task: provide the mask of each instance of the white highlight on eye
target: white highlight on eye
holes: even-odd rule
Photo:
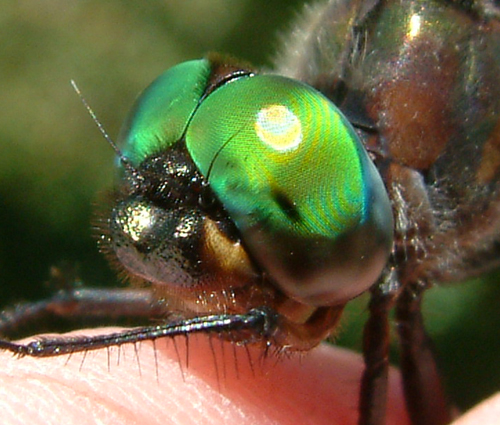
[[[302,127],[299,118],[284,105],[275,104],[263,108],[258,112],[254,127],[259,138],[267,145],[279,151],[283,151],[295,149],[302,141]]]
[[[135,242],[139,241],[144,231],[152,227],[155,220],[154,216],[151,212],[151,208],[146,205],[137,205],[130,208],[131,212],[126,214],[127,220],[123,227],[124,232],[128,234]]]
[[[417,14],[413,14],[410,19],[409,26],[408,34],[407,35],[410,40],[416,37],[420,34],[422,22],[422,18],[421,16]]]

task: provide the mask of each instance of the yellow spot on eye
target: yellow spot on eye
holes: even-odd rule
[[[284,105],[272,105],[262,109],[258,112],[254,127],[258,136],[264,143],[273,148],[280,151],[290,150],[295,148],[302,142],[302,128],[301,123],[297,116]]]
[[[408,32],[407,36],[410,40],[413,39],[419,35],[420,33],[421,28],[422,20],[421,16],[417,14],[413,14],[410,19]]]

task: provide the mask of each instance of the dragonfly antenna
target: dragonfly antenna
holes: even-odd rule
[[[116,144],[108,134],[92,109],[81,92],[76,83],[72,78],[70,83],[94,122],[105,139],[115,152],[119,158],[123,166],[130,172],[135,175],[139,174],[137,170],[132,165],[129,161],[123,154]]]

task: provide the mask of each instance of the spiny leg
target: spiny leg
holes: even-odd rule
[[[265,307],[252,309],[247,314],[231,314],[211,315],[169,322],[153,326],[132,329],[105,335],[100,335],[89,337],[82,336],[70,337],[51,337],[41,338],[25,344],[14,343],[6,340],[0,340],[0,349],[9,351],[20,356],[49,357],[80,352],[85,352],[113,346],[118,346],[128,343],[135,343],[148,340],[155,340],[162,337],[173,337],[181,335],[187,335],[197,333],[213,333],[246,343],[251,343],[261,341],[265,343],[270,343],[273,335],[279,326],[278,317],[274,311]]]
[[[427,287],[422,284],[406,284],[396,303],[396,310],[397,326],[401,350],[401,369],[407,407],[413,425],[444,425],[450,423],[452,419],[447,399],[446,399],[433,351],[432,342],[426,334],[421,311],[422,297],[424,292]]]

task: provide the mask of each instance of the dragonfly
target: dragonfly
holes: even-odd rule
[[[424,291],[434,283],[462,280],[496,266],[494,199],[496,186],[495,131],[499,112],[494,82],[498,53],[498,20],[493,6],[488,4],[447,4],[440,2],[409,2],[405,4],[337,2],[318,6],[310,11],[305,26],[310,29],[310,22],[320,21],[307,38],[302,31],[282,54],[278,72],[308,83],[336,103],[367,150],[366,159],[375,164],[391,201],[394,236],[393,250],[389,255],[387,231],[388,221],[373,225],[385,242],[371,246],[370,254],[383,258],[385,268],[373,266],[382,277],[374,286],[363,288],[371,292],[370,317],[365,329],[365,352],[367,367],[361,390],[361,423],[374,424],[383,422],[384,402],[373,404],[373,399],[384,393],[387,363],[388,311],[395,306],[402,344],[402,372],[406,376],[408,407],[414,423],[446,423],[449,419],[438,376],[423,328],[420,305]],[[247,305],[246,312],[204,315],[181,319],[156,334],[150,330],[98,339],[77,341],[49,340],[25,346],[4,341],[2,347],[24,355],[48,355],[65,353],[160,336],[212,330],[247,343],[263,340],[268,343],[280,317],[273,310],[261,309],[258,301]],[[105,246],[126,269],[134,268],[117,249],[119,235],[115,228],[102,231]],[[147,173],[130,158],[136,153],[131,142],[130,152],[116,148],[125,172],[140,179]],[[450,92],[456,77],[442,70],[458,68],[442,65],[454,60],[466,67],[468,79],[460,82],[461,93]],[[231,66],[223,78],[245,78],[253,76],[254,71]],[[464,169],[456,165],[457,151],[465,151],[470,147],[471,164]],[[277,203],[293,218],[296,214],[292,200],[276,194]],[[343,304],[363,290],[355,289],[343,298],[335,294],[324,305]],[[340,310],[330,309],[323,316],[329,330],[337,320]],[[449,20],[453,31],[446,26],[436,41],[429,29]],[[374,195],[373,211],[388,209],[382,195]],[[450,142],[449,135],[459,124],[446,121],[451,116],[466,127]],[[296,299],[305,299],[298,283],[285,290]],[[470,60],[463,52],[475,49],[476,43],[484,55]],[[449,104],[451,94],[471,102]],[[488,72],[475,73],[484,60]],[[221,145],[215,157],[227,152],[226,145]],[[316,345],[327,334],[321,333],[310,345]],[[127,186],[136,187],[138,183],[128,178]],[[130,216],[117,221],[128,223],[130,235]],[[217,88],[229,84],[224,80],[215,84]],[[223,63],[217,59],[209,59],[210,64]],[[476,140],[471,147],[470,138],[477,133]],[[314,305],[320,301],[308,299],[307,304]],[[476,217],[485,217],[482,227]],[[27,313],[21,309],[17,313],[25,318]],[[251,279],[253,268],[244,278]],[[271,271],[274,263],[263,267]],[[203,193],[204,184],[200,182],[199,189]],[[142,269],[140,276],[150,274]],[[121,210],[131,210],[129,204]],[[425,385],[415,385],[421,379]],[[382,253],[374,252],[381,246]]]

